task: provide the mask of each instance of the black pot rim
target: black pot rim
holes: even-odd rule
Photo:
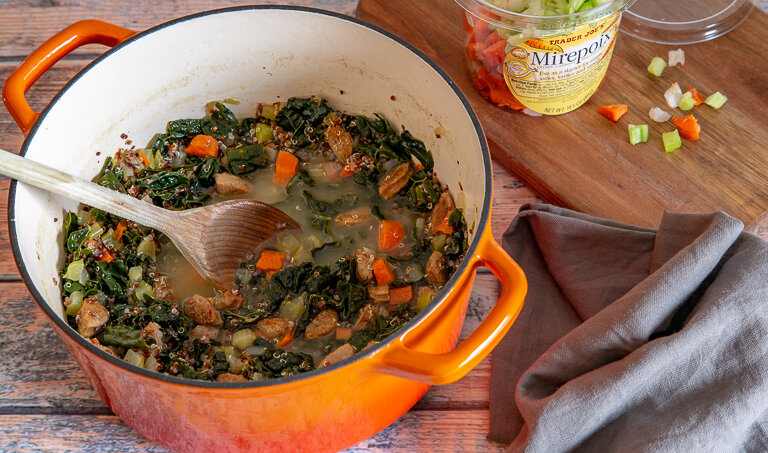
[[[64,85],[40,114],[24,141],[19,154],[24,157],[33,138],[51,109],[66,91],[91,69],[113,53],[137,40],[170,26],[193,19],[211,15],[241,11],[258,10],[280,10],[318,14],[354,23],[385,36],[414,53],[430,66],[451,87],[469,115],[480,142],[484,167],[486,171],[484,183],[487,188],[479,221],[465,259],[434,300],[395,335],[391,335],[376,345],[347,359],[332,365],[292,376],[239,383],[231,383],[189,379],[147,370],[133,365],[102,350],[77,333],[49,306],[32,281],[22,257],[17,236],[15,220],[17,180],[12,180],[9,191],[8,222],[12,252],[23,281],[35,301],[52,323],[64,332],[83,348],[99,358],[127,371],[161,382],[194,388],[229,389],[245,389],[276,386],[313,378],[367,358],[388,345],[418,325],[426,318],[443,302],[448,291],[468,269],[468,258],[475,255],[481,237],[488,226],[492,199],[492,170],[489,149],[479,120],[468,100],[448,74],[429,57],[414,46],[393,34],[373,24],[343,14],[310,7],[278,5],[252,5],[211,10],[181,17],[150,28],[136,34],[102,54],[86,66]]]

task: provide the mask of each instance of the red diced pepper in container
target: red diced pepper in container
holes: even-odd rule
[[[479,42],[483,43],[490,33],[489,26],[487,22],[480,20],[478,20],[474,27],[470,38],[470,42]]]
[[[483,63],[483,52],[487,46],[483,42],[478,43],[474,43],[470,42],[467,46],[467,52],[472,60],[479,63]]]
[[[494,68],[499,65],[503,62],[505,57],[505,53],[506,41],[499,41],[489,46],[484,50],[482,52],[487,68]]]
[[[510,107],[514,110],[523,110],[524,106],[513,96],[505,86],[501,89],[490,88],[490,97],[491,101],[499,105]]]
[[[488,46],[492,45],[501,40],[502,40],[498,33],[494,30],[484,41],[487,47]]]

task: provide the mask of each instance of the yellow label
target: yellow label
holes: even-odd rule
[[[504,61],[504,78],[508,87],[521,104],[536,112],[549,115],[562,114],[573,110],[585,103],[597,89],[605,74],[611,57],[619,26],[620,12],[603,19],[577,27],[568,34],[539,38],[532,38],[512,48],[507,54]]]

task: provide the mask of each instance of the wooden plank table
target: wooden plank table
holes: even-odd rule
[[[151,442],[120,421],[96,395],[37,307],[21,281],[10,251],[6,216],[9,181],[0,177],[0,336],[0,445],[0,451],[70,451],[163,452],[168,450]],[[357,452],[406,451],[502,451],[504,446],[487,441],[490,360],[486,359],[463,379],[451,385],[433,387],[413,409],[385,430],[349,450]],[[39,44],[70,23],[87,18],[95,18],[138,30],[184,15],[213,8],[252,3],[239,1],[197,0],[181,2],[121,1],[45,0],[34,1],[0,0],[0,81],[4,81],[13,69]],[[497,165],[494,169],[494,199],[492,227],[494,235],[498,240],[522,204],[539,199],[518,178]],[[28,97],[33,108],[42,109],[62,85],[102,51],[103,47],[93,45],[84,47],[63,60],[42,77],[30,91]],[[497,285],[493,276],[485,272],[479,275],[470,303],[462,339],[478,325],[497,298]],[[0,148],[16,152],[21,148],[23,136],[5,109],[0,109]],[[281,0],[283,4],[310,5],[353,15],[357,0]],[[768,231],[760,231],[762,237],[768,237]]]

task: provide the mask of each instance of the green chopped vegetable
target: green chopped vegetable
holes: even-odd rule
[[[682,142],[679,134],[677,130],[673,130],[675,131],[664,133],[662,136],[663,143],[665,151],[669,153],[681,147]]]
[[[72,316],[76,315],[79,311],[83,304],[84,298],[82,291],[75,291],[70,294],[70,302],[66,309],[66,313],[68,316]]]
[[[436,251],[441,251],[444,247],[446,243],[447,239],[447,235],[443,234],[438,234],[432,238],[431,243],[432,249]]]
[[[667,65],[666,61],[660,57],[654,57],[651,61],[648,67],[648,72],[655,76],[660,77]]]
[[[691,93],[687,91],[683,95],[681,99],[679,104],[679,108],[684,111],[691,110],[695,105],[695,101]]]
[[[93,223],[95,224],[90,225],[89,234],[88,232],[87,238],[90,239],[101,236],[104,232],[104,229],[97,223]]]
[[[643,142],[647,142],[648,138],[648,125],[646,124],[637,125],[629,124],[628,128],[629,132],[629,140],[632,145]]]
[[[514,12],[519,12],[531,15],[543,16],[560,15],[565,15],[585,11],[598,6],[606,2],[606,0],[549,0],[545,1],[535,0],[521,0],[510,2],[506,0],[490,0],[495,5]]]
[[[276,109],[274,105],[263,105],[262,107],[261,116],[268,119],[273,120],[277,119],[276,118]]]
[[[129,280],[130,283],[135,283],[141,280],[143,273],[143,268],[140,266],[135,266],[130,268],[128,272]]]
[[[417,297],[417,298],[415,306],[416,311],[420,312],[422,310],[430,303],[432,299],[432,295],[430,293],[426,292],[421,294]]]
[[[262,144],[273,139],[273,132],[271,127],[266,124],[260,123],[255,126],[255,136],[259,144]]]
[[[71,262],[68,266],[67,270],[64,275],[64,278],[74,281],[78,281],[80,280],[85,267],[84,261],[82,259]]]
[[[144,301],[147,297],[152,298],[154,297],[154,292],[152,287],[146,281],[141,281],[138,286],[134,289],[133,294],[134,299],[138,302]]]
[[[312,257],[310,253],[303,247],[305,246],[301,246],[294,252],[293,257],[298,263],[303,263],[312,261]]]
[[[143,355],[134,351],[133,349],[129,349],[125,355],[124,360],[129,363],[142,368],[144,367],[145,360]]]
[[[138,255],[144,255],[150,257],[153,261],[156,257],[156,244],[151,236],[146,236],[141,242],[138,246],[136,250]]]
[[[279,237],[276,239],[278,249],[287,253],[292,254],[301,244],[297,238],[292,234],[288,233]]]
[[[722,94],[718,91],[705,99],[704,103],[716,109],[720,108],[727,102],[727,97]]]
[[[295,298],[292,297],[286,298],[280,306],[279,311],[279,316],[290,321],[295,321],[300,318],[306,309],[305,303],[307,299],[307,293],[302,293],[301,295]]]

